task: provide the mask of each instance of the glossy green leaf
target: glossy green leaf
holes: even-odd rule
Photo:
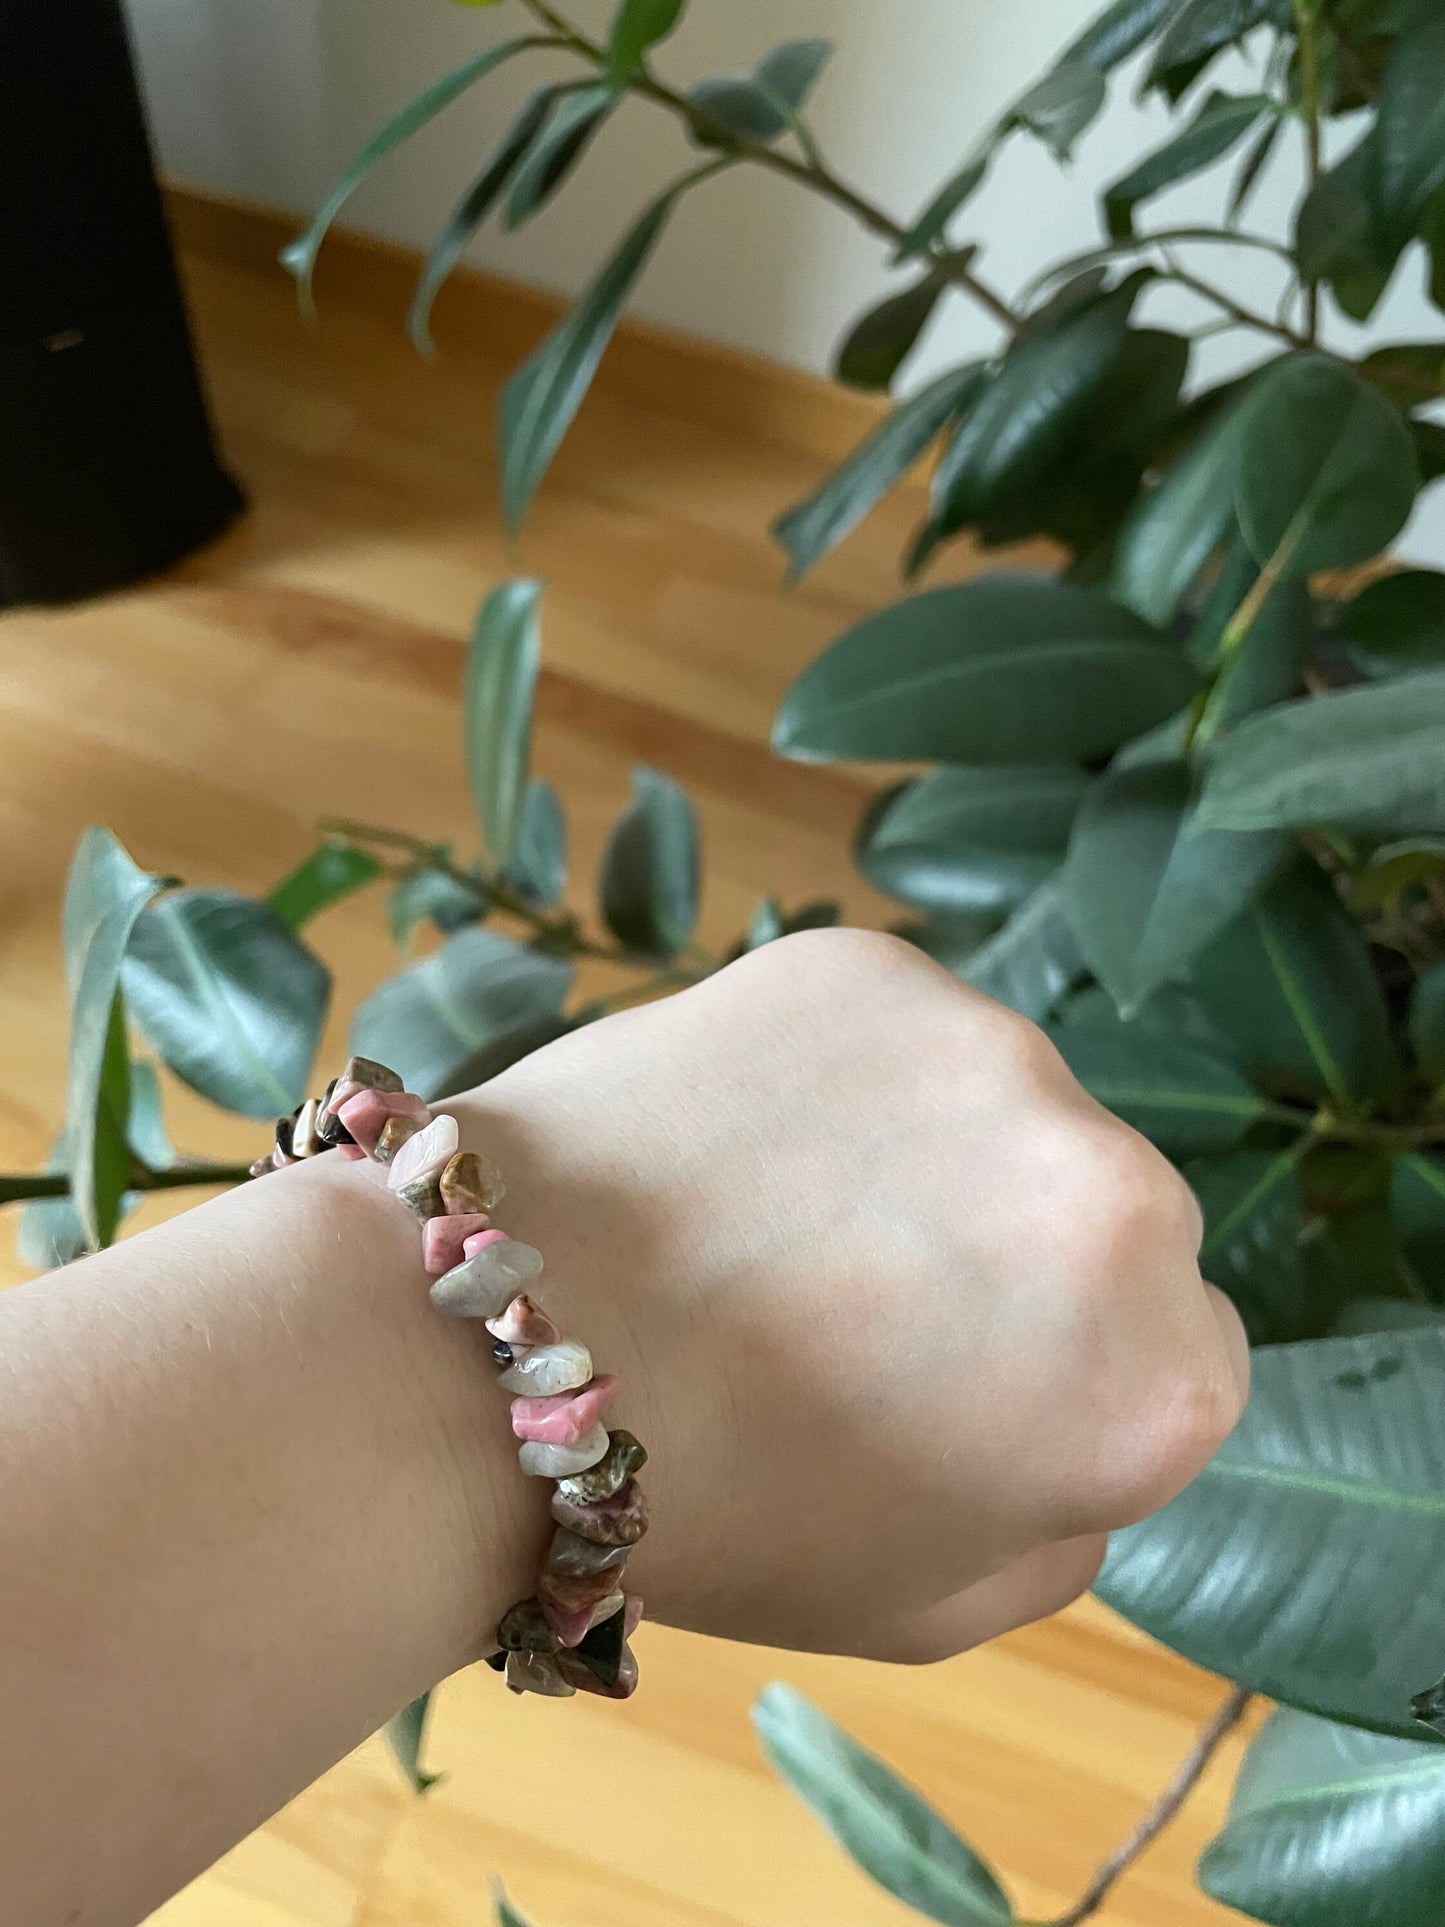
[[[166,1129],[161,1088],[155,1067],[146,1060],[135,1060],[129,1065],[129,1098],[125,1135],[130,1148],[137,1158],[153,1172],[172,1169],[178,1161]]]
[[[512,178],[522,158],[550,116],[560,91],[555,85],[538,89],[523,107],[456,206],[427,255],[408,316],[408,331],[418,351],[428,356],[435,352],[429,322],[437,294],[480,226]]]
[[[932,272],[871,308],[855,322],[837,350],[834,361],[834,375],[839,381],[864,390],[887,391],[904,360],[915,346],[948,283]]]
[[[1113,571],[1113,589],[1118,598],[1148,620],[1162,625],[1173,619],[1209,559],[1234,527],[1234,503],[1246,430],[1258,393],[1251,385],[1224,406],[1167,471],[1160,482],[1137,502],[1120,530]]]
[[[1286,124],[1284,116],[1273,114],[1246,151],[1232,184],[1226,213],[1226,220],[1231,226],[1239,220],[1254,189],[1268,164]]]
[[[1179,9],[1182,0],[1115,0],[1065,48],[1060,64],[1087,62],[1106,72],[1124,61]]]
[[[1196,674],[1183,656],[1137,618],[1101,594],[1043,578],[999,574],[908,598],[849,629],[803,672],[784,699],[774,727],[774,747],[786,754],[974,763],[1072,761],[1103,754],[1181,709],[1196,688]]]
[[[551,199],[581,158],[587,146],[618,103],[619,97],[610,83],[599,83],[564,94],[552,115],[543,122],[513,174],[503,224],[511,231],[521,226]]]
[[[1261,563],[1285,547],[1288,572],[1299,577],[1324,568],[1342,568],[1370,559],[1386,547],[1407,520],[1420,480],[1408,429],[1387,398],[1348,367],[1319,355],[1300,355],[1281,362],[1261,379],[1244,431],[1236,492],[1236,510],[1244,537]]]
[[[1369,318],[1391,278],[1401,248],[1384,233],[1375,208],[1372,191],[1377,134],[1373,125],[1360,142],[1317,179],[1298,207],[1294,240],[1295,252],[1302,278],[1327,282],[1344,312],[1360,323]]]
[[[402,950],[409,949],[418,926],[428,920],[439,930],[447,934],[483,918],[489,907],[488,897],[480,884],[473,885],[445,871],[419,864],[400,877],[387,900],[388,921],[394,943]]]
[[[841,1846],[882,1888],[925,1917],[955,1927],[1000,1927],[1014,1917],[1007,1898],[988,1865],[949,1828],[945,1821],[879,1759],[865,1751],[792,1688],[776,1682],[763,1690],[753,1707],[753,1722],[769,1759],[781,1776],[814,1812]]]
[[[1387,228],[1402,244],[1417,229],[1430,199],[1445,182],[1445,91],[1440,82],[1445,70],[1445,11],[1436,0],[1418,0],[1392,49],[1380,82],[1374,155],[1373,198]]]
[[[1187,0],[1175,11],[1157,45],[1143,84],[1145,88],[1159,87],[1174,96],[1179,89],[1175,77],[1198,69],[1198,65],[1268,20],[1287,25],[1289,18],[1287,0]]]
[[[616,824],[604,855],[599,885],[602,912],[608,927],[625,948],[666,959],[686,947],[696,923],[700,882],[699,838],[696,817],[687,795],[671,778],[644,767],[633,771],[631,804]]]
[[[1445,669],[1284,703],[1242,722],[1212,748],[1198,818],[1202,827],[1240,829],[1333,825],[1392,835],[1445,829]]]
[[[1086,969],[1062,889],[1056,879],[1043,884],[1009,919],[1000,930],[980,944],[957,974],[975,988],[1038,1023],[1045,1020]]]
[[[1389,1216],[1405,1258],[1424,1292],[1437,1303],[1445,1302],[1445,1157],[1411,1152],[1395,1158],[1390,1174]]]
[[[1183,1173],[1198,1198],[1206,1225],[1198,1262],[1204,1276],[1229,1296],[1239,1311],[1252,1345],[1279,1343],[1320,1335],[1323,1319],[1313,1300],[1302,1251],[1306,1228],[1300,1195],[1298,1159],[1293,1148],[1275,1152],[1240,1151],[1187,1164]]]
[[[1445,1082],[1445,964],[1437,964],[1418,979],[1411,998],[1408,1025],[1411,1047],[1420,1066],[1431,1077]]]
[[[1071,158],[1073,145],[1102,109],[1108,88],[1100,68],[1088,61],[1064,61],[1058,64],[1014,103],[1003,123],[1004,127],[1021,126],[1038,137],[1061,163]]]
[[[671,33],[682,14],[683,0],[619,0],[607,44],[607,66],[609,78],[614,86],[624,86],[640,72],[647,51]]]
[[[948,178],[923,209],[898,245],[894,260],[901,263],[927,253],[937,241],[943,239],[951,219],[972,197],[984,180],[989,164],[990,150],[971,156],[956,173]]]
[[[1342,1306],[1331,1329],[1331,1336],[1356,1336],[1374,1332],[1437,1328],[1445,1324],[1445,1308],[1397,1299],[1367,1297],[1351,1300]]]
[[[259,1120],[290,1111],[302,1102],[327,1011],[332,981],[326,968],[269,906],[225,890],[189,889],[173,892],[149,908],[135,924],[121,978],[130,1011],[166,1065],[189,1086],[222,1107]]]
[[[1089,785],[1082,771],[1067,765],[1019,766],[944,769],[891,793],[865,820],[855,846],[855,862],[874,887],[912,906],[945,915],[1006,912],[1015,908],[1058,869],[1067,845],[1070,826]]]
[[[1442,1642],[1436,1581],[1445,1555],[1445,1330],[1419,1330],[1269,1347],[1254,1354],[1250,1402],[1237,1430],[1189,1488],[1154,1517],[1113,1535],[1097,1591],[1126,1618],[1198,1664],[1293,1706],[1386,1732],[1415,1737],[1408,1699],[1438,1668]]]
[[[1211,1016],[1230,1039],[1246,1069],[1266,1083],[1349,1102],[1375,1096],[1388,1086],[1396,1067],[1384,997],[1363,938],[1322,871],[1303,856],[1284,869],[1223,932],[1195,956],[1191,979]]]
[[[441,1776],[425,1772],[420,1766],[420,1755],[431,1697],[431,1693],[424,1693],[391,1719],[383,1729],[387,1740],[406,1779],[415,1793],[424,1794]]]
[[[385,982],[359,1006],[352,1024],[351,1048],[395,1068],[410,1089],[429,1099],[452,1094],[497,1073],[565,1029],[562,1013],[573,975],[571,965],[516,944],[484,928],[473,926],[452,934],[438,951]]]
[[[982,365],[974,362],[941,375],[899,405],[854,450],[813,495],[779,519],[772,531],[790,557],[788,579],[795,583],[822,556],[844,539],[878,501],[900,480],[952,417],[965,409],[984,383]]]
[[[1445,667],[1445,573],[1426,570],[1403,570],[1372,582],[1341,609],[1337,632],[1353,660],[1366,674],[1380,679]]]
[[[1103,204],[1108,232],[1117,239],[1133,233],[1133,210],[1137,205],[1178,182],[1197,174],[1228,153],[1265,113],[1275,111],[1271,97],[1262,93],[1240,97],[1213,91],[1188,124],[1104,191]]]
[[[699,176],[694,173],[675,184],[648,208],[571,310],[505,384],[499,408],[499,455],[503,514],[509,531],[518,531],[539,485],[587,392],[625,302],[680,195]]]
[[[494,1886],[494,1900],[498,1927],[531,1927],[531,1923],[520,1912],[510,1900],[499,1882]]]
[[[1248,617],[1240,614],[1246,593],[1255,587],[1259,570],[1242,542],[1235,539],[1201,609],[1190,639],[1190,655],[1195,662],[1216,663],[1224,632],[1238,620],[1243,623],[1218,669],[1218,678],[1209,703],[1216,730],[1226,730],[1259,711],[1305,693],[1305,671],[1318,640],[1316,612],[1307,585],[1286,579],[1276,583]]]
[[[942,535],[949,534],[982,516],[995,502],[1039,476],[1068,439],[1106,379],[1126,343],[1130,299],[1115,294],[1071,312],[1055,327],[1015,344],[974,403],[941,460],[934,483],[934,518]]]
[[[1358,364],[1360,374],[1379,387],[1402,408],[1413,407],[1445,396],[1445,342],[1437,340],[1389,344],[1373,351]]]
[[[1225,1828],[1205,1849],[1198,1866],[1200,1885],[1217,1900],[1255,1918],[1285,1927],[1401,1927],[1445,1917],[1445,1859],[1440,1845],[1445,1826],[1445,1750],[1423,1736],[1408,1739],[1367,1732],[1288,1709],[1278,1709],[1253,1741],[1236,1783]]]
[[[1141,1026],[1116,1020],[1069,1024],[1052,1032],[1053,1039],[1077,1081],[1099,1102],[1149,1138],[1170,1157],[1198,1156],[1232,1149],[1265,1112],[1265,1102],[1233,1063],[1187,1040],[1155,1034]]]
[[[830,42],[820,39],[804,39],[780,44],[761,59],[751,74],[718,76],[698,82],[687,94],[694,132],[700,140],[726,145],[734,138],[766,143],[775,140],[793,124],[832,51]]]
[[[352,845],[323,842],[268,894],[265,902],[288,927],[298,930],[321,912],[372,883],[384,874],[383,864],[370,853]]]
[[[557,904],[565,887],[567,871],[566,827],[561,804],[554,787],[542,779],[531,782],[524,795],[516,843],[505,872],[506,880],[529,901],[544,908]]]
[[[82,835],[67,882],[62,919],[64,966],[70,1005],[70,1044],[66,1091],[66,1155],[74,1205],[89,1246],[108,1244],[115,1231],[130,1170],[125,1131],[128,1102],[123,1017],[119,996],[123,959],[143,910],[164,886],[164,880],[139,870],[110,831],[92,826]]]
[[[1194,824],[1194,775],[1181,760],[1150,759],[1135,763],[1120,758],[1099,781],[1078,815],[1063,875],[1080,944],[1089,966],[1122,1011],[1128,1012],[1161,983],[1175,975],[1238,914],[1288,856],[1289,840],[1276,832],[1199,831]]]
[[[280,260],[297,281],[303,305],[309,312],[312,306],[312,280],[316,259],[328,229],[348,199],[372,168],[489,72],[513,56],[539,43],[535,37],[523,36],[488,48],[430,85],[392,117],[378,131],[357,154],[327,198],[309,228],[282,252]]]
[[[499,585],[484,599],[475,621],[467,660],[463,714],[463,740],[469,785],[489,853],[499,867],[509,862],[516,844],[528,779],[534,694],[541,653],[538,607],[543,585],[535,579],[515,579]]]

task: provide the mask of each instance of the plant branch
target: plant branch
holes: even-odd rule
[[[1301,111],[1305,126],[1306,162],[1306,192],[1313,188],[1319,176],[1321,164],[1321,137],[1318,56],[1314,0],[1293,0],[1300,62]],[[1319,328],[1319,287],[1316,279],[1305,282],[1305,334],[1311,345],[1317,340]]]
[[[720,128],[705,119],[685,96],[664,84],[645,68],[630,83],[633,92],[667,109],[710,145],[721,145],[733,157],[750,161],[804,185],[852,215],[865,229],[897,248],[907,239],[909,230],[826,166],[810,134],[803,143],[805,156],[802,160],[767,144]],[[928,262],[947,280],[967,293],[1011,334],[1018,334],[1023,319],[959,257],[930,253]],[[527,9],[573,51],[599,65],[606,65],[606,49],[571,25],[547,0],[522,0]]]
[[[147,1192],[196,1186],[240,1184],[250,1177],[249,1164],[219,1164],[197,1160],[183,1162],[161,1171],[139,1164],[133,1166],[126,1185],[129,1190]],[[70,1196],[70,1178],[63,1172],[27,1174],[0,1174],[0,1205],[63,1198]]]
[[[1160,273],[1160,278],[1184,287],[1217,306],[1237,323],[1273,336],[1296,348],[1305,348],[1312,345],[1312,338],[1302,334],[1286,325],[1245,307],[1225,292],[1183,267],[1174,256],[1164,249],[1165,267]]]
[[[1149,1812],[1116,1851],[1102,1864],[1075,1905],[1051,1923],[1049,1927],[1075,1927],[1096,1914],[1115,1883],[1177,1814],[1198,1783],[1224,1738],[1237,1726],[1253,1696],[1249,1688],[1234,1687],[1199,1735],[1192,1748]]]

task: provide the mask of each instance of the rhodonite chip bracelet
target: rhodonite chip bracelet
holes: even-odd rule
[[[502,1389],[514,1395],[510,1414],[524,1474],[555,1481],[550,1510],[556,1525],[533,1596],[509,1608],[495,1632],[499,1650],[490,1660],[514,1691],[566,1698],[578,1690],[626,1699],[637,1687],[637,1666],[627,1641],[641,1617],[642,1602],[621,1589],[628,1554],[647,1528],[647,1506],[633,1476],[648,1456],[633,1434],[603,1424],[618,1392],[617,1378],[595,1372],[586,1346],[561,1335],[529,1292],[544,1267],[541,1253],[492,1226],[490,1215],[505,1193],[498,1172],[477,1153],[460,1151],[456,1120],[404,1091],[396,1073],[365,1058],[353,1057],[324,1094],[278,1122],[274,1149],[251,1167],[254,1177],[327,1150],[388,1166],[388,1187],[420,1220],[432,1304],[445,1315],[483,1321]]]

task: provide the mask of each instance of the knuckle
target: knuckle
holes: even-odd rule
[[[1138,1267],[1141,1257],[1157,1258],[1173,1254],[1189,1223],[1190,1196],[1166,1160],[1138,1133],[1106,1115],[1099,1120],[1076,1124],[1070,1199],[1085,1265],[1097,1283],[1108,1283]]]

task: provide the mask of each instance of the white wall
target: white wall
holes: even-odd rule
[[[482,11],[441,0],[129,0],[161,161],[173,176],[237,195],[309,211],[375,124],[422,85],[490,40],[524,30],[518,6]],[[818,89],[810,119],[833,166],[901,220],[912,215],[1002,106],[1036,76],[1103,0],[693,0],[682,28],[656,54],[659,71],[677,82],[746,65],[775,41],[818,33],[839,48]],[[636,306],[654,320],[806,367],[823,369],[841,328],[885,283],[883,250],[844,215],[773,175],[743,168],[707,185],[684,204],[647,273]],[[1117,77],[1110,109],[1081,142],[1073,169],[1062,173],[1034,141],[1016,136],[959,232],[985,241],[982,273],[1010,294],[1050,258],[1088,246],[1097,235],[1096,193],[1166,127],[1162,109],[1137,107]],[[572,292],[647,196],[695,157],[665,112],[637,102],[613,120],[558,200],[519,235],[487,230],[474,258],[504,273]],[[500,70],[378,171],[349,207],[353,224],[418,246],[427,242],[525,92],[559,67],[558,56],[534,54]],[[1379,340],[1439,334],[1417,249],[1406,261],[1368,333]],[[911,379],[994,340],[992,326],[961,297],[949,300],[910,370]],[[1248,224],[1283,233],[1299,178],[1298,142],[1286,138],[1252,205]],[[1220,277],[1253,306],[1272,307],[1280,277],[1268,257],[1231,249]],[[1149,216],[1172,221],[1216,215],[1229,165],[1156,201]],[[1407,546],[1445,558],[1445,513],[1427,500]],[[1223,335],[1203,347],[1198,372],[1213,375],[1249,353],[1247,336]],[[1210,311],[1168,292],[1148,296],[1151,319],[1202,319]],[[575,17],[596,31],[611,11],[606,0],[572,0]],[[1332,337],[1345,346],[1361,333],[1336,317]],[[1221,84],[1248,85],[1244,63]]]

